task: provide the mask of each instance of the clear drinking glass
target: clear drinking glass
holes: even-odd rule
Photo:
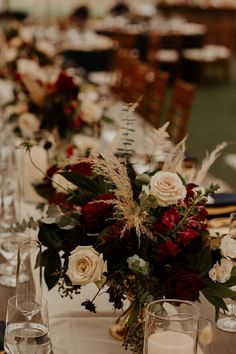
[[[144,354],[197,354],[198,323],[199,317],[199,309],[193,302],[171,299],[163,299],[152,302],[148,305],[146,311],[144,342]]]
[[[36,295],[40,299],[42,295],[42,266],[41,262],[42,258],[41,247],[41,243],[36,240],[28,239],[18,243],[17,271],[16,274],[16,295],[26,296],[26,300],[28,295]]]
[[[4,342],[4,348],[7,354],[31,354],[35,353],[40,354],[51,354],[51,344],[49,332],[48,321],[47,301],[34,295],[27,294],[27,303],[25,296],[17,296],[11,297],[8,301],[6,320],[6,328]],[[31,311],[33,307],[34,311]]]
[[[227,299],[225,300],[228,310],[229,311],[220,311],[220,316],[217,322],[217,327],[222,330],[228,332],[236,332],[236,302],[231,299]],[[234,212],[230,214],[230,219],[229,234],[231,238],[236,239],[236,212]],[[231,287],[232,291],[236,291],[236,286]]]

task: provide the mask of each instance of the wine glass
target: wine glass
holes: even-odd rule
[[[4,348],[7,354],[30,354],[34,353],[41,354],[51,354],[52,350],[49,332],[47,302],[44,298],[28,294],[26,298],[24,295],[19,295],[9,298],[8,302],[6,320],[6,327],[4,343]]]
[[[222,330],[228,332],[236,332],[236,306],[235,302],[231,299],[226,299],[227,311],[220,311],[220,317],[217,322],[217,327]],[[230,215],[230,219],[229,234],[231,238],[236,239],[236,212],[232,212]],[[236,291],[236,286],[234,286],[230,288],[231,290]]]
[[[28,293],[30,296],[34,295],[41,299],[42,293],[42,265],[41,263],[42,259],[41,244],[39,241],[31,239],[26,239],[18,243],[17,269],[16,276],[16,295],[24,296],[27,301]]]

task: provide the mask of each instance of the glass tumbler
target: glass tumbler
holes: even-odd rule
[[[197,354],[198,323],[199,319],[199,309],[193,302],[171,299],[163,299],[152,302],[148,305],[146,311],[144,342],[144,354]]]
[[[30,296],[28,294],[27,303],[25,297],[20,295],[9,298],[7,307],[6,328],[4,342],[4,348],[7,354],[31,354],[35,353],[40,354],[51,354],[51,350],[52,350],[48,324],[48,318],[47,301],[34,295]],[[29,299],[31,302],[31,312],[28,312],[29,308]]]

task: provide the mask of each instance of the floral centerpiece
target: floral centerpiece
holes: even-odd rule
[[[100,123],[103,114],[103,110],[98,101],[90,99],[87,95],[81,95],[81,86],[78,82],[78,78],[68,72],[57,67],[45,69],[40,67],[36,62],[26,59],[22,59],[18,61],[18,76],[15,88],[15,100],[5,107],[5,120],[12,125],[16,134],[24,138],[31,138],[41,130],[45,130],[51,132],[58,141],[62,139],[70,141],[73,134],[80,133],[91,136],[98,137],[100,130]]]
[[[129,162],[129,154],[98,156],[91,156],[66,165],[63,170],[50,169],[45,177],[53,193],[53,198],[49,197],[51,203],[48,207],[46,217],[40,220],[39,239],[46,248],[43,254],[44,277],[49,289],[57,285],[62,295],[71,297],[80,293],[80,288],[92,282],[97,285],[98,291],[92,299],[81,299],[83,307],[92,312],[97,311],[94,301],[97,295],[102,292],[107,292],[114,309],[123,309],[124,299],[131,298],[130,315],[124,330],[124,345],[135,353],[142,353],[144,320],[142,314],[143,306],[153,300],[165,297],[185,300],[198,301],[201,293],[215,306],[217,314],[220,308],[227,309],[223,299],[228,297],[235,298],[236,293],[229,289],[232,285],[236,284],[236,270],[232,262],[236,256],[236,241],[227,236],[218,236],[217,241],[211,238],[207,225],[207,217],[206,204],[208,196],[215,192],[218,187],[213,184],[207,188],[198,188],[194,183],[186,183],[181,175],[177,172],[181,154],[176,152],[181,149],[181,143],[169,156],[161,169],[154,169],[138,175]]]
[[[42,38],[33,26],[28,26],[15,21],[9,22],[2,22],[0,29],[0,35],[2,44],[1,48],[0,71],[0,76],[8,79],[10,78],[15,79],[17,71],[17,63],[19,59],[24,58],[30,59],[36,62],[41,66],[45,66],[52,65],[56,60],[56,53],[55,46],[50,41],[45,38]]]

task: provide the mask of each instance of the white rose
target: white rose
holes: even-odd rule
[[[73,285],[79,285],[83,286],[91,283],[100,284],[100,286],[103,277],[103,273],[107,271],[107,266],[103,259],[103,255],[98,253],[92,246],[79,246],[74,250],[72,252],[70,257],[69,255],[69,260],[68,269],[66,274],[70,279]]]
[[[81,116],[83,121],[89,124],[95,123],[100,121],[102,116],[102,111],[101,107],[97,104],[88,100],[84,100],[81,105]]]
[[[226,281],[230,279],[231,275],[232,267],[233,269],[233,264],[231,260],[226,258],[222,258],[220,262],[221,263],[217,262],[209,272],[209,277],[214,281],[216,281],[220,283],[225,283]]]
[[[178,175],[174,173],[166,171],[160,171],[151,177],[149,188],[149,193],[155,196],[159,205],[164,207],[172,204],[176,204],[179,200],[185,198],[186,194],[186,189],[182,181]]]
[[[56,190],[58,192],[64,192],[65,194],[65,189],[70,190],[68,189],[73,190],[77,188],[76,185],[75,185],[67,180],[67,179],[57,172],[63,172],[61,171],[57,171],[52,177],[52,185]]]
[[[21,114],[18,120],[18,125],[21,131],[23,136],[26,137],[32,136],[33,134],[34,133],[38,131],[40,127],[40,122],[34,114],[28,113],[24,113],[22,114]]]
[[[236,240],[234,239],[232,239],[230,235],[226,235],[228,236],[223,237],[221,241],[220,247],[221,253],[221,255],[225,257],[236,258]]]

